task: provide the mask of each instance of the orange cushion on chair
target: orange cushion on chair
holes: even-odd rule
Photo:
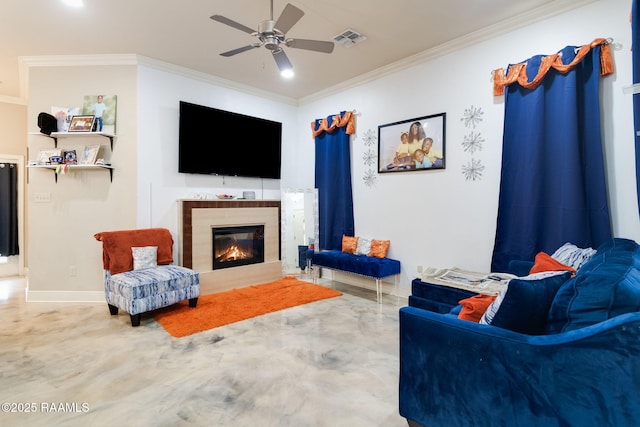
[[[574,268],[561,263],[553,258],[549,255],[543,252],[539,252],[535,257],[534,266],[530,269],[529,274],[550,271],[566,271],[577,272]]]
[[[458,301],[462,306],[462,308],[458,315],[458,319],[466,320],[478,323],[489,306],[496,298],[497,296],[480,294]]]

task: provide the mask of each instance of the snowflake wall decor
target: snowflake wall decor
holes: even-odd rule
[[[364,143],[366,146],[370,146],[375,144],[377,140],[377,137],[373,130],[369,129],[364,133],[363,138]]]
[[[471,180],[475,181],[480,179],[485,168],[482,164],[480,160],[471,159],[471,161],[465,165],[462,166],[462,173],[465,177],[467,181]]]
[[[480,107],[475,108],[472,104],[471,108],[465,109],[464,114],[461,120],[467,128],[471,127],[475,128],[476,125],[483,120],[482,117],[484,113]]]
[[[365,184],[369,187],[373,187],[376,183],[377,177],[377,175],[374,170],[370,169],[365,172],[365,173],[363,177],[363,180]]]
[[[465,152],[469,152],[471,155],[477,151],[481,151],[483,147],[482,143],[485,141],[482,137],[480,133],[471,132],[470,134],[464,136],[462,144]]]
[[[368,148],[363,155],[363,160],[365,165],[370,166],[371,166],[376,163],[377,156],[375,152],[373,150],[369,149]]]

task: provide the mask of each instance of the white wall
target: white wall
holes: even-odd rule
[[[623,47],[613,52],[617,73],[602,80],[603,128],[614,234],[638,240],[640,236],[635,187],[631,96],[622,94],[622,88],[631,83],[631,65],[629,12],[630,2],[623,0],[601,1],[493,39],[434,58],[411,68],[306,104],[299,108],[299,138],[302,154],[297,164],[300,186],[313,184],[313,158],[306,153],[314,153],[308,122],[344,110],[358,110],[357,134],[352,140],[352,171],[356,235],[392,240],[389,256],[402,261],[401,293],[408,294],[411,280],[415,276],[418,266],[443,268],[455,266],[470,270],[489,271],[495,234],[500,171],[504,98],[492,96],[491,71],[525,59],[533,55],[553,53],[568,45],[583,45],[599,37],[611,37]],[[377,134],[378,125],[446,112],[446,170],[377,175],[376,185],[369,187],[364,184],[363,175],[368,168],[362,160],[366,149],[362,136],[369,130]],[[461,169],[472,157],[480,160],[485,166],[481,180],[466,180]],[[471,131],[482,134],[483,150],[473,156],[465,152],[461,143]],[[471,106],[483,109],[483,120],[474,128],[467,128],[461,120]]]
[[[356,235],[392,240],[389,256],[402,261],[401,293],[407,294],[418,266],[451,267],[488,271],[494,241],[500,170],[503,98],[492,96],[491,70],[540,54],[554,53],[569,44],[582,45],[598,37],[611,37],[623,47],[613,52],[617,73],[602,80],[603,130],[614,235],[640,240],[640,228],[636,198],[631,96],[622,94],[622,88],[631,84],[631,30],[628,22],[630,3],[626,0],[603,0],[502,36],[441,55],[406,69],[298,106],[291,102],[225,87],[221,84],[145,65],[130,68],[92,67],[54,67],[31,70],[28,130],[34,130],[37,113],[57,104],[70,104],[85,94],[110,93],[118,95],[118,135],[113,156],[116,169],[112,185],[93,174],[79,180],[54,183],[51,175],[32,175],[28,197],[32,203],[33,192],[51,192],[53,204],[34,205],[29,217],[30,283],[44,290],[101,290],[99,247],[90,237],[94,231],[127,227],[163,226],[178,234],[177,199],[203,195],[211,197],[220,192],[236,194],[253,189],[259,199],[280,199],[280,188],[309,188],[314,186],[314,149],[309,122],[343,110],[357,110],[357,132],[352,141],[352,163]],[[181,100],[283,122],[282,181],[178,174],[177,164],[178,108]],[[378,125],[446,112],[446,170],[377,175],[376,184],[368,188],[362,179],[365,172],[363,135],[369,130],[377,134]],[[462,141],[472,130],[484,138],[483,150],[473,156],[463,150]],[[486,166],[480,180],[467,181],[460,170],[474,157]],[[473,129],[465,127],[461,119],[470,106],[483,109],[483,120]],[[76,279],[67,277],[69,265],[83,266]],[[235,143],[243,147],[258,147],[258,143],[241,138]],[[31,139],[33,150],[48,143]],[[52,281],[51,272],[62,272]]]
[[[280,188],[293,178],[288,165],[296,163],[291,154],[291,147],[296,145],[295,137],[298,126],[295,106],[226,88],[206,82],[142,65],[138,67],[139,126],[138,131],[138,226],[168,227],[177,237],[178,233],[178,216],[176,200],[184,198],[209,197],[214,199],[216,194],[223,193],[241,196],[243,191],[255,191],[257,199],[280,199]],[[179,104],[181,100],[193,103],[281,122],[283,126],[282,147],[283,168],[281,180],[200,175],[178,173],[178,156]],[[229,130],[207,129],[205,124],[203,130],[203,151],[213,143],[237,145],[239,156],[260,155],[260,140],[249,135],[243,135],[242,130],[233,130],[230,137]]]
[[[55,180],[52,170],[28,169],[28,233],[29,301],[56,301],[104,301],[104,292],[101,244],[92,237],[96,232],[135,227],[136,207],[135,185],[137,178],[136,163],[136,67],[132,65],[108,66],[51,66],[37,65],[29,69],[29,82],[28,129],[23,129],[37,134],[29,134],[28,160],[35,160],[40,150],[54,148],[54,140],[38,134],[37,117],[40,112],[50,112],[52,106],[67,107],[82,106],[84,95],[109,94],[117,95],[117,138],[110,154],[109,139],[97,136],[83,135],[58,139],[58,148],[65,150],[75,149],[80,156],[85,145],[102,144],[102,150],[114,165],[113,183],[108,172],[102,170],[74,171]],[[42,196],[47,196],[50,201],[42,201]]]

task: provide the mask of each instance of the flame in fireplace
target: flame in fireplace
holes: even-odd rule
[[[237,260],[251,258],[252,254],[248,251],[242,250],[239,246],[235,244],[231,244],[217,257],[217,261],[220,262],[234,261]]]

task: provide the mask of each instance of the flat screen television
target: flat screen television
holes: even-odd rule
[[[180,101],[179,132],[179,172],[193,174],[212,174],[216,175],[281,179],[281,144],[282,124],[278,122]]]

